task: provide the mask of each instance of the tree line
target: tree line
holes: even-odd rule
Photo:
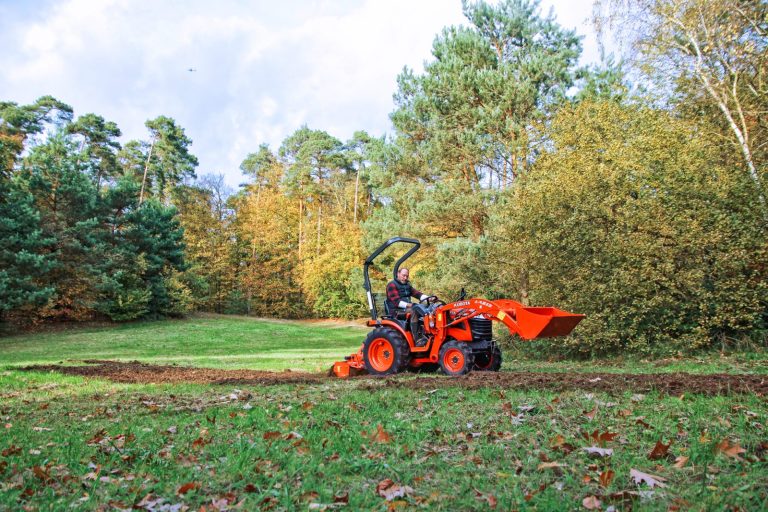
[[[452,300],[464,287],[471,295],[514,298],[530,304],[553,305],[588,315],[574,336],[556,346],[574,353],[587,354],[625,350],[665,352],[764,341],[768,327],[768,208],[766,204],[767,6],[759,0],[639,0],[602,2],[598,23],[622,35],[632,51],[627,61],[580,68],[581,40],[528,0],[507,0],[496,4],[464,2],[466,25],[445,28],[436,38],[423,74],[406,68],[397,78],[392,136],[375,137],[360,130],[347,141],[302,125],[276,148],[257,145],[240,166],[248,181],[233,193],[217,175],[195,176],[197,164],[182,128],[165,116],[147,122],[147,139],[119,145],[119,127],[92,113],[74,119],[71,107],[47,96],[30,105],[0,102],[0,315],[15,323],[106,317],[116,321],[184,314],[194,310],[281,317],[356,317],[366,315],[360,266],[367,253],[391,236],[414,236],[424,243],[413,269],[418,287]],[[381,287],[388,278],[387,258],[375,275]]]

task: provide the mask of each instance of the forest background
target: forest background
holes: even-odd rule
[[[528,304],[553,305],[588,316],[570,339],[542,345],[543,350],[585,355],[616,352],[671,353],[711,347],[765,346],[768,327],[768,206],[765,187],[768,144],[768,4],[760,0],[605,0],[595,25],[621,35],[627,60],[579,68],[580,40],[528,0],[508,0],[497,3],[464,3],[467,25],[445,28],[434,40],[432,55],[421,75],[406,68],[397,78],[392,136],[377,137],[361,131],[345,142],[326,132],[301,125],[276,148],[257,143],[240,167],[250,179],[236,193],[228,189],[220,175],[197,175],[197,162],[183,128],[165,115],[146,122],[147,138],[119,145],[120,127],[96,114],[75,115],[65,102],[46,96],[27,106],[0,100],[0,320],[10,329],[53,322],[104,319],[117,322],[181,315],[196,311],[290,318],[366,316],[367,308],[362,290],[361,262],[371,250],[392,236],[416,237],[423,245],[411,268],[416,286],[452,301],[464,287],[470,296],[514,298]],[[380,292],[389,276],[392,259],[385,259],[375,275]]]

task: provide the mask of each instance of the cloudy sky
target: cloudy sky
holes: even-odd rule
[[[76,116],[93,112],[117,123],[124,134],[122,141],[148,138],[144,122],[161,114],[175,118],[193,141],[192,152],[200,159],[198,174],[223,173],[229,185],[235,187],[243,180],[238,168],[245,156],[263,142],[276,149],[283,139],[303,124],[346,140],[359,128],[377,136],[392,131],[388,116],[392,109],[397,75],[405,65],[420,71],[429,58],[432,40],[444,26],[464,24],[459,0],[133,0],[0,0],[0,100],[26,104],[47,93],[73,106]],[[598,62],[597,42],[588,20],[592,10],[592,0],[542,0],[543,11],[552,7],[559,23],[584,35],[582,63]]]

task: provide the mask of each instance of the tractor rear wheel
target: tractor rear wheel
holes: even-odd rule
[[[475,355],[475,365],[474,370],[483,371],[499,371],[502,364],[502,356],[501,351],[498,347],[494,347],[486,352]]]
[[[368,372],[373,375],[388,375],[397,373],[407,366],[410,351],[407,343],[401,334],[392,329],[386,328],[375,328],[367,337],[363,345],[363,355],[365,367]]]
[[[459,376],[467,373],[474,367],[474,356],[470,348],[466,342],[461,342],[454,340],[450,340],[443,344],[440,350],[439,357],[439,364],[444,374],[451,376]]]

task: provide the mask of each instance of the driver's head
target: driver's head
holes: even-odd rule
[[[400,283],[404,284],[408,281],[409,277],[409,270],[406,268],[402,268],[398,271],[397,275],[397,279]]]

